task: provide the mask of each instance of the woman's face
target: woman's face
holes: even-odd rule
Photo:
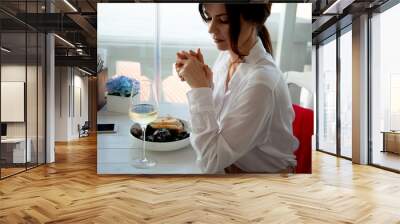
[[[205,4],[204,7],[205,9],[206,21],[208,25],[208,31],[211,35],[219,50],[231,50],[231,46],[229,34],[229,25],[228,16],[224,4]],[[241,18],[241,30],[239,36],[238,44],[239,48],[247,41],[252,33],[252,26]]]
[[[207,4],[206,3],[205,8],[206,21],[208,25],[208,31],[211,35],[219,50],[226,50],[230,49],[229,26],[228,16],[226,12],[224,4]]]

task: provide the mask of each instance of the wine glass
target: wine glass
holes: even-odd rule
[[[150,168],[156,166],[156,161],[153,160],[146,157],[146,128],[148,124],[157,119],[158,115],[158,101],[155,89],[155,85],[153,85],[151,81],[147,80],[140,80],[140,88],[138,93],[134,95],[134,94],[131,95],[131,100],[129,112],[129,116],[132,121],[139,123],[142,129],[143,135],[143,146],[142,151],[139,158],[134,160],[133,161],[132,165],[137,168]],[[133,89],[132,93],[134,93]]]

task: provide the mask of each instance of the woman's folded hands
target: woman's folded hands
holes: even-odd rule
[[[211,87],[213,78],[212,79],[213,74],[209,66],[204,63],[204,59],[202,54],[199,48],[195,52],[191,50],[189,52],[185,51],[180,51],[176,53],[176,60],[175,67],[177,72],[179,76],[182,81],[186,81],[191,88]]]

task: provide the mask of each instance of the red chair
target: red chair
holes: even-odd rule
[[[293,133],[295,137],[299,140],[299,148],[295,152],[297,162],[296,173],[312,173],[312,157],[311,153],[312,149],[313,122],[313,111],[309,109],[301,107],[297,105],[293,104],[293,108],[295,113],[295,119],[292,124],[293,128]]]

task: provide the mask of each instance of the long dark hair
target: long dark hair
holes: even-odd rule
[[[225,4],[225,7],[227,14],[229,22],[229,31],[230,35],[231,47],[232,51],[241,57],[246,56],[240,52],[238,48],[238,44],[239,36],[241,28],[240,23],[240,15],[243,19],[256,25],[258,35],[261,39],[264,47],[269,54],[273,54],[272,44],[269,32],[264,24],[271,13],[271,9],[272,3],[267,3],[265,4]],[[199,12],[203,20],[206,22],[207,18],[204,11],[205,9],[203,3],[199,3]]]

